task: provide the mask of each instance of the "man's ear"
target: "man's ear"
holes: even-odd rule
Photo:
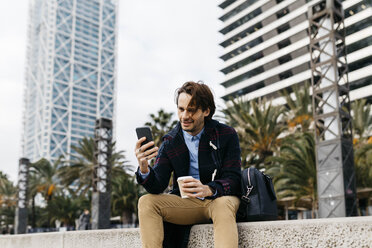
[[[210,113],[210,109],[208,108],[207,110],[203,111],[204,115],[204,117],[207,117]]]

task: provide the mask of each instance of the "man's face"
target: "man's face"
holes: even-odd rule
[[[193,136],[197,135],[203,128],[204,126],[204,118],[208,116],[210,112],[209,108],[208,110],[204,111],[203,112],[201,108],[197,109],[193,106],[188,106],[189,103],[191,99],[191,95],[190,95],[186,93],[181,93],[178,98],[178,115],[181,125],[182,129],[187,132]]]

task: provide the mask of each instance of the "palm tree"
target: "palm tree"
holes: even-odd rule
[[[132,176],[126,175],[128,176],[116,177],[112,182],[112,213],[115,215],[121,215],[123,223],[133,223],[132,217],[133,213],[137,215],[137,208],[138,200],[141,194],[139,185],[135,181],[135,180]]]
[[[298,133],[296,134],[287,136],[284,140],[280,149],[279,155],[268,158],[272,163],[271,167],[266,172],[274,178],[274,185],[279,199],[290,196],[294,196],[297,200],[304,199],[310,200],[312,211],[312,217],[315,218],[315,211],[317,208],[317,176],[316,172],[315,143],[313,134],[309,133]]]
[[[352,121],[352,125],[354,138],[353,142],[354,154],[354,158],[356,174],[357,188],[372,187],[372,138],[370,137],[372,133],[372,123],[371,104],[367,103],[367,99],[355,100],[351,105],[351,112],[353,117]]]
[[[73,185],[77,193],[81,195],[86,195],[88,191],[92,189],[94,167],[95,163],[95,155],[94,157],[95,143],[93,138],[84,138],[79,142],[79,146],[72,148],[76,151],[77,155],[72,154],[73,158],[69,163],[71,164],[63,166],[59,169],[58,174],[60,177],[63,184],[67,186]],[[112,155],[111,153],[110,162],[112,167],[111,176],[113,178],[123,176],[126,170],[130,171],[131,167],[127,164],[125,160],[124,151],[115,152],[115,142],[111,144]]]
[[[32,205],[32,221],[33,227],[35,224],[35,196],[40,192],[47,204],[46,213],[47,223],[49,227],[52,223],[52,214],[49,210],[48,205],[49,207],[50,202],[55,195],[61,192],[62,188],[57,172],[61,162],[61,158],[57,159],[53,164],[44,158],[43,158],[38,161],[30,164],[30,170],[29,195],[31,195]]]
[[[150,127],[153,135],[155,146],[160,146],[162,137],[176,126],[177,122],[176,120],[171,121],[174,113],[170,112],[166,112],[162,109],[160,109],[155,116],[155,114],[150,114],[151,121],[150,122],[146,122],[145,125]]]
[[[286,117],[289,128],[293,129],[294,131],[299,130],[297,131],[308,132],[313,121],[312,104],[312,98],[310,95],[309,89],[310,87],[308,82],[304,82],[306,83],[301,87],[297,85],[292,87],[292,91],[294,94],[293,98],[287,90],[283,90],[279,93],[285,98],[286,102],[286,106],[288,111],[286,113]]]
[[[351,112],[353,117],[352,122],[353,131],[354,139],[354,143],[361,143],[366,142],[369,137],[372,133],[372,123],[371,104],[367,103],[367,99],[360,99],[362,100],[357,100],[352,103],[351,106]]]
[[[9,225],[10,225],[14,224],[14,216],[16,204],[17,203],[16,196],[17,190],[15,186],[13,184],[8,178],[6,174],[3,174],[0,170],[0,216],[2,216],[2,221],[4,226],[0,226],[0,228],[4,228],[9,229]]]
[[[253,165],[258,168],[263,166],[266,158],[272,156],[280,145],[280,141],[279,136],[285,131],[286,127],[281,120],[284,112],[284,108],[280,106],[272,106],[272,105],[260,100],[259,102],[253,101],[245,101],[241,98],[230,101],[232,102],[232,106],[221,111],[226,115],[228,124],[236,129],[239,137],[242,154],[242,164],[243,168]]]
[[[360,188],[372,187],[372,139],[369,143],[361,145],[355,151],[355,158],[354,156],[356,175],[356,179],[357,187]]]
[[[30,170],[31,178],[34,177],[31,182],[32,187],[31,193],[36,191],[41,193],[44,198],[47,202],[51,200],[54,194],[60,191],[61,189],[60,181],[57,174],[57,171],[60,165],[61,159],[62,158],[58,159],[52,164],[44,158],[43,158],[38,161],[30,164]]]
[[[78,219],[82,209],[90,209],[90,202],[87,198],[80,196],[76,196],[72,194],[65,194],[61,193],[53,198],[49,203],[47,207],[47,212],[51,212],[51,222],[55,222],[57,220],[61,221],[66,226],[75,226],[75,219]]]
[[[12,207],[16,205],[16,197],[17,189],[13,184],[8,178],[6,174],[3,174],[0,170],[0,207]]]
[[[0,172],[0,190],[4,187],[6,183],[8,183],[9,180],[8,179],[6,174],[4,174],[1,170]]]
[[[27,191],[28,195],[28,199],[30,199],[31,203],[31,215],[30,217],[31,221],[31,225],[32,227],[36,227],[36,210],[35,201],[36,197],[40,190],[38,186],[39,185],[39,181],[38,176],[36,173],[30,173],[28,179],[28,187]]]

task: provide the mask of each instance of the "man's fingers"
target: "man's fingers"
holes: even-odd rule
[[[198,183],[202,183],[200,181],[194,178],[187,178],[182,181],[185,183],[194,182]]]
[[[158,154],[158,152],[154,153],[144,158],[146,158],[146,160],[149,160],[157,156]]]
[[[183,191],[187,193],[195,193],[196,191],[196,189],[194,188],[183,188]]]
[[[186,195],[190,198],[196,198],[197,197],[196,194],[191,194],[187,193]]]
[[[147,150],[149,147],[154,146],[154,142],[152,141],[144,145],[139,147],[136,145],[135,153],[138,158],[139,153],[140,154],[145,153],[144,155],[146,156],[158,150],[158,147],[155,147],[149,150]]]
[[[146,151],[145,153],[144,151],[145,155],[145,156],[149,155],[157,151],[158,151],[158,147],[155,147],[151,149]]]
[[[140,138],[139,140],[137,140],[135,148],[135,152],[136,151],[141,147],[142,142],[146,140],[146,137],[144,137]]]
[[[158,147],[155,147],[145,152],[139,153],[141,152],[137,152],[136,155],[138,159],[144,157],[152,157],[150,158],[157,156]]]
[[[189,193],[185,194],[191,198],[203,197],[203,196],[202,192],[198,192],[200,193],[191,193],[191,194]]]
[[[183,187],[188,188],[195,188],[200,186],[201,184],[201,183],[197,181],[198,182],[191,182],[183,183]]]
[[[156,152],[149,155],[144,154],[146,153],[142,153],[137,156],[137,159],[142,160],[142,159],[149,160],[157,156],[158,154],[158,152]]]
[[[184,188],[183,186],[183,191],[191,193],[198,193],[202,191],[203,189],[200,187],[188,188]]]
[[[154,144],[154,141],[150,141],[152,142],[149,142],[140,147],[141,150],[144,151],[148,148],[152,146],[154,146],[155,142]]]

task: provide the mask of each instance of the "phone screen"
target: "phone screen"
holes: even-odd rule
[[[151,134],[151,129],[148,127],[140,127],[136,128],[136,131],[138,139],[143,138],[141,137],[146,137],[146,140],[142,142],[141,146],[145,145],[146,144],[151,141],[153,141],[152,132]],[[148,148],[145,150],[151,149],[155,146],[152,146]]]

